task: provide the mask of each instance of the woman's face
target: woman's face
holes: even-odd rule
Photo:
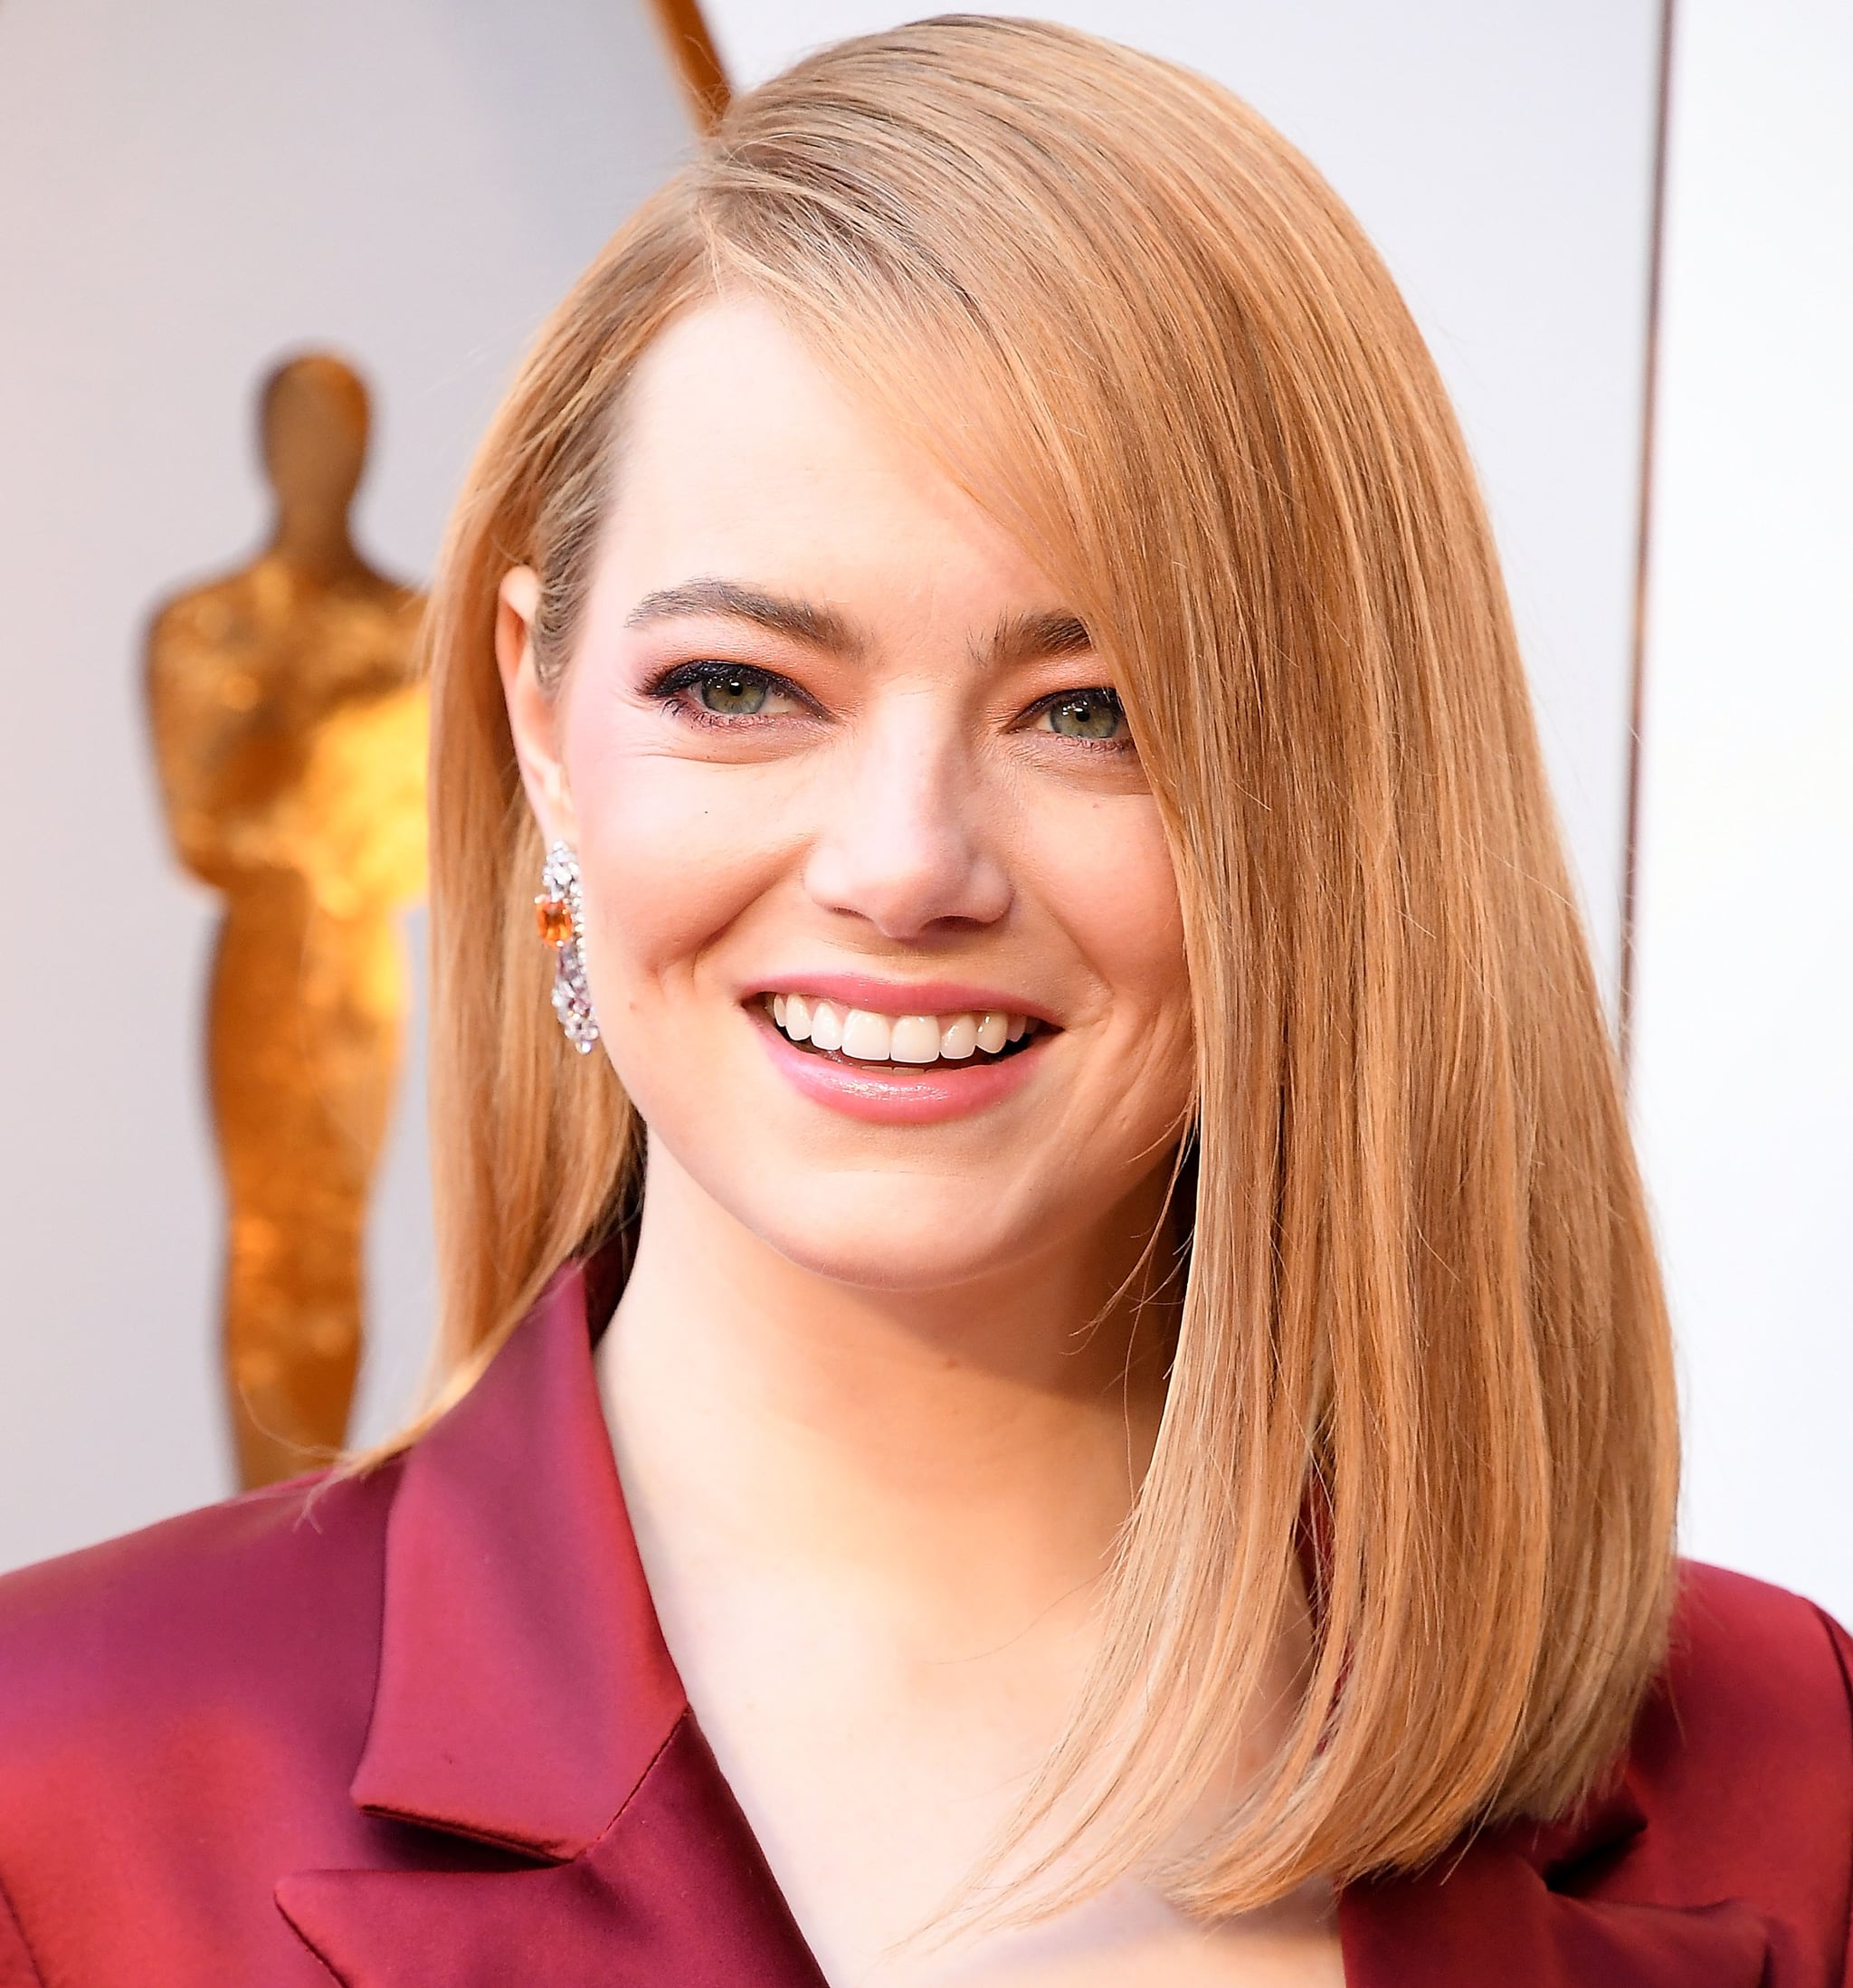
[[[652,1168],[667,1163],[786,1258],[839,1280],[897,1289],[955,1284],[1073,1247],[1165,1169],[1192,1082],[1188,999],[1174,878],[1156,811],[1113,691],[1113,671],[1036,564],[950,481],[862,410],[764,305],[727,299],[679,319],[648,352],[633,383],[587,604],[563,680],[550,696],[537,686],[525,639],[536,587],[525,569],[505,582],[499,647],[527,785],[544,832],[577,849],[584,885],[586,969],[606,1051],[651,1131]]]

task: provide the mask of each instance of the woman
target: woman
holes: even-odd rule
[[[936,22],[826,52],[736,106],[717,142],[621,233],[542,334],[470,476],[433,600],[435,1103],[445,1308],[436,1405],[390,1454],[12,1579],[0,1603],[0,1983],[1839,1983],[1845,1980],[1853,1773],[1844,1636],[1802,1601],[1672,1560],[1676,1442],[1668,1332],[1606,1040],[1563,871],[1490,537],[1435,372],[1376,257],[1311,168],[1223,92],[1159,62],[1047,27],[971,20]]]

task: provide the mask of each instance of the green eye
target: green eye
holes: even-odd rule
[[[696,687],[698,699],[704,709],[721,716],[750,716],[759,714],[767,701],[768,687],[764,678],[742,670],[717,670],[703,675]]]
[[[1107,689],[1094,689],[1064,694],[1046,708],[1050,728],[1060,735],[1089,740],[1116,740],[1124,733],[1124,715],[1117,696]]]

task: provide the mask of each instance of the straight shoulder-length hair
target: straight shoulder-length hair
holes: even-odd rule
[[[1108,658],[1168,835],[1183,914],[1196,1042],[1183,1297],[1162,1429],[1103,1587],[1098,1660],[1001,1862],[1012,1909],[1050,1909],[1137,1869],[1199,1913],[1260,1905],[1319,1872],[1338,1879],[1421,1864],[1478,1823],[1563,1812],[1610,1771],[1664,1651],[1672,1578],[1677,1441],[1668,1331],[1613,1060],[1548,796],[1508,607],[1476,479],[1434,365],[1388,274],[1351,214],[1304,157],[1222,88],[1158,60],[1046,24],[953,16],[831,47],[735,102],[713,138],[615,236],[540,333],[475,462],[451,525],[428,624],[432,680],[433,1137],[442,1298],[438,1387],[422,1427],[469,1387],[552,1271],[625,1220],[641,1193],[641,1129],[606,1060],[573,1054],[556,1028],[531,910],[543,852],[521,794],[491,646],[498,582],[520,562],[541,575],[536,652],[545,679],[566,668],[604,513],[626,380],[663,326],[720,292],[768,300],[818,356],[1034,551]],[[1207,1839],[1187,1819],[1263,1715],[1280,1743]],[[1314,1640],[1292,1706],[1266,1705],[1268,1656],[1306,1587]]]

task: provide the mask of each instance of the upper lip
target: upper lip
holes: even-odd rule
[[[1059,1028],[1059,1019],[1048,1006],[1016,993],[973,983],[948,980],[892,981],[862,975],[794,969],[792,973],[755,982],[742,997],[747,1001],[773,994],[797,994],[826,999],[842,1006],[888,1015],[982,1013],[988,1012],[1025,1015]]]

